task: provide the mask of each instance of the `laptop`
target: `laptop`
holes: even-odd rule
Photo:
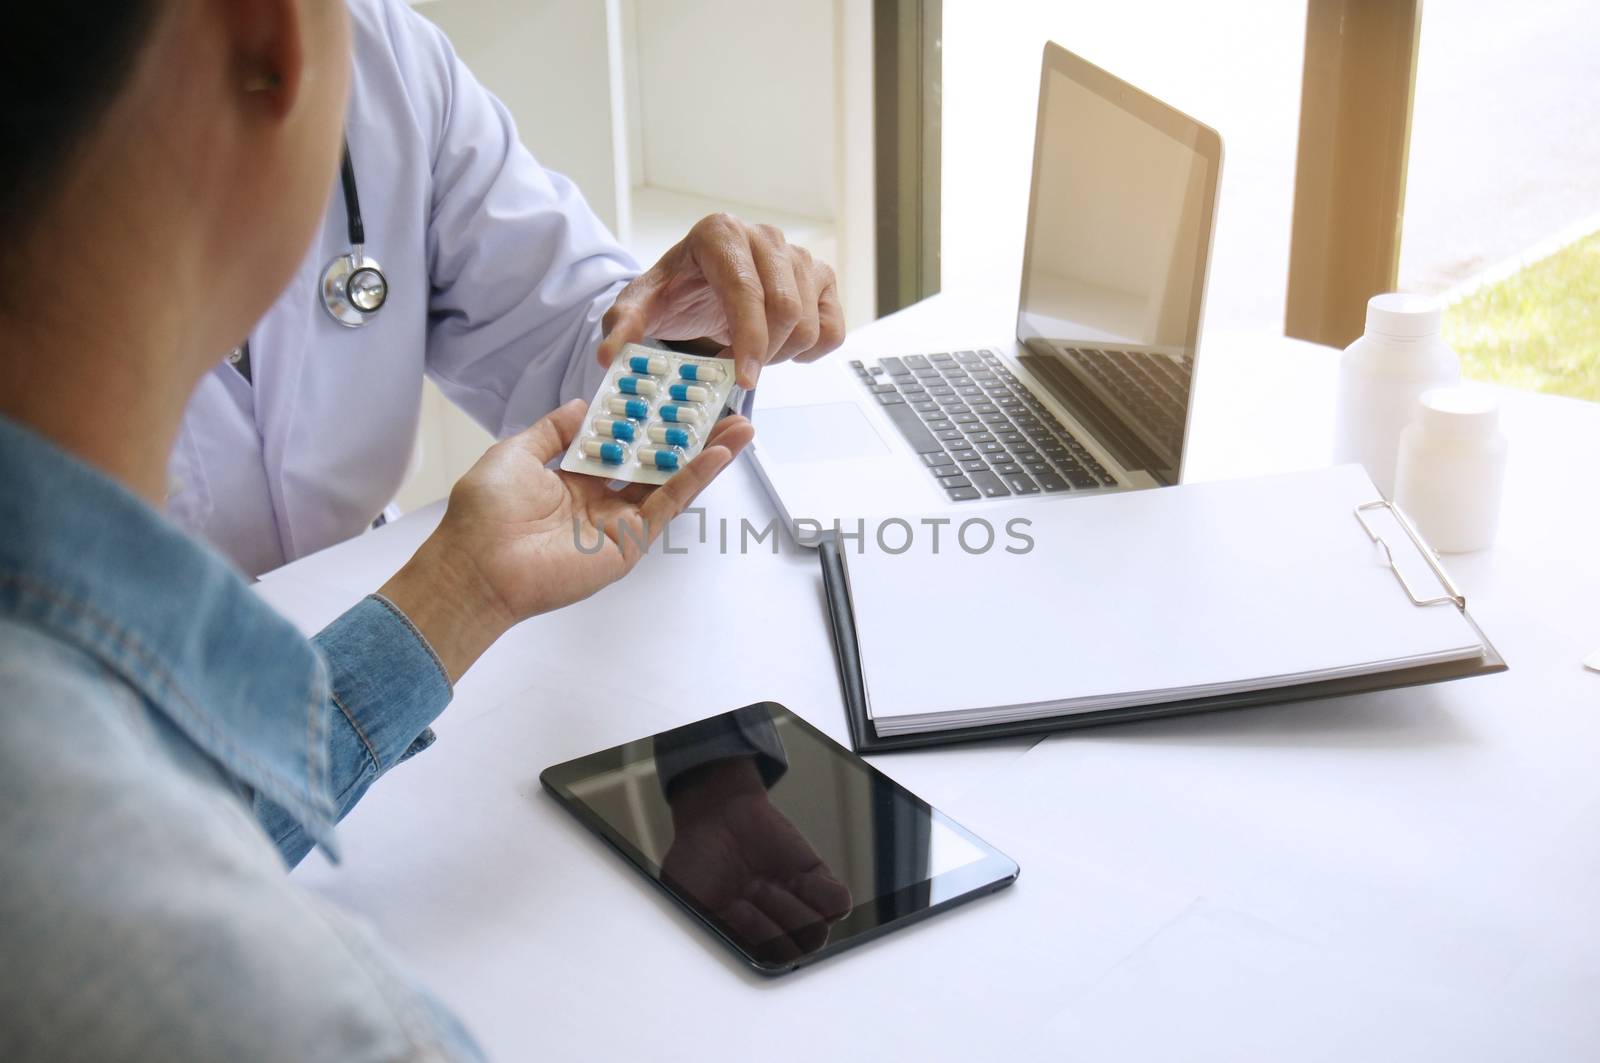
[[[797,541],[814,545],[818,533],[898,517],[944,514],[956,520],[998,503],[1057,502],[1099,493],[1176,484],[1182,477],[1222,158],[1221,139],[1215,131],[1053,43],[1044,51],[1025,247],[1014,339],[994,346],[956,346],[871,358],[852,350],[798,372],[768,371],[756,399],[755,467]]]

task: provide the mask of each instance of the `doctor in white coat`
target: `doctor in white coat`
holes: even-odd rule
[[[749,386],[767,361],[817,358],[842,342],[843,326],[832,271],[768,227],[751,227],[721,214],[704,220],[643,274],[566,179],[541,167],[519,141],[509,113],[464,67],[441,32],[399,0],[349,0],[355,57],[345,129],[354,195],[335,188],[318,238],[286,291],[234,352],[205,377],[192,397],[170,464],[168,510],[173,519],[229,556],[250,576],[358,534],[371,525],[401,485],[412,452],[425,376],[496,437],[518,432],[569,398],[590,396],[615,351],[627,341],[709,339],[734,357],[740,382]],[[355,327],[339,322],[324,304],[324,271],[352,251],[352,236],[363,236],[362,253],[380,265],[385,289],[381,307]],[[351,216],[358,211],[361,232],[352,233]]]

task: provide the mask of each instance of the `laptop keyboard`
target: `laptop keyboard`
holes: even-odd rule
[[[1090,490],[1115,486],[1116,480],[991,351],[960,351],[952,353],[881,358],[876,365],[857,360],[849,363],[952,501]]]
[[[1181,446],[1185,417],[1189,403],[1193,358],[1187,355],[1175,358],[1161,357],[1142,351],[1106,351],[1087,347],[1057,348],[1072,358],[1110,394],[1116,397],[1140,423],[1145,425],[1156,438],[1177,448]]]

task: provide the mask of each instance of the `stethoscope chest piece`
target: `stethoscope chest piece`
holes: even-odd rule
[[[366,324],[382,307],[387,297],[387,282],[378,262],[365,254],[361,245],[355,245],[348,251],[334,258],[324,272],[321,285],[322,302],[329,314],[342,325],[354,328]]]
[[[328,313],[342,325],[353,328],[362,326],[372,319],[383,306],[388,294],[387,280],[378,263],[364,253],[365,234],[352,159],[347,143],[342,154],[341,182],[346,214],[349,249],[332,260],[323,273],[321,284],[321,300]]]

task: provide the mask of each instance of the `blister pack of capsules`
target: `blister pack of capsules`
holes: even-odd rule
[[[709,431],[727,409],[738,406],[744,392],[734,383],[734,364],[728,359],[694,356],[629,343],[619,352],[589,407],[584,428],[573,441],[560,465],[563,470],[630,482],[663,484],[703,449]]]

